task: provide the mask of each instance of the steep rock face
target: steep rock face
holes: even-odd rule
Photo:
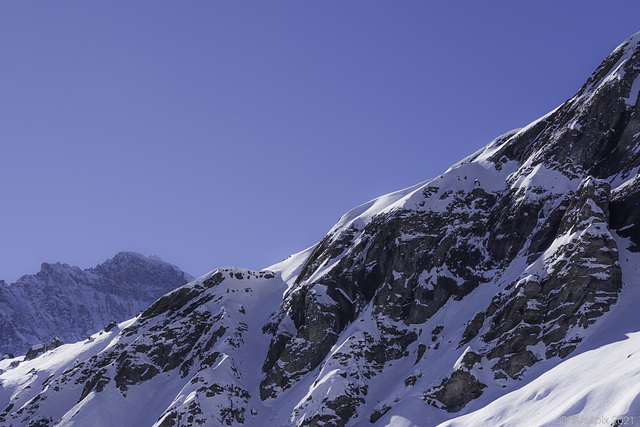
[[[190,426],[195,425],[305,426],[382,425],[436,425],[512,392],[543,370],[560,366],[591,338],[599,326],[621,305],[621,294],[636,286],[640,273],[628,273],[640,244],[639,223],[640,115],[640,33],[614,51],[572,99],[527,127],[507,133],[437,177],[407,189],[378,198],[345,214],[318,245],[260,273],[232,268],[219,269],[161,298],[136,318],[92,336],[87,342],[61,346],[29,360],[21,358],[0,360],[0,405],[7,405],[0,418],[15,425],[58,424]],[[537,394],[526,401],[545,399]],[[112,404],[121,411],[113,415]]]
[[[485,149],[458,164],[435,180],[373,202],[347,214],[317,247],[303,266],[295,286],[285,297],[282,318],[292,318],[296,331],[275,328],[270,357],[278,360],[265,366],[266,376],[262,384],[264,399],[274,396],[317,367],[327,357],[348,324],[362,315],[364,307],[370,307],[373,314],[389,321],[403,323],[403,327],[380,330],[380,351],[367,362],[378,359],[380,366],[402,357],[421,332],[410,326],[423,324],[452,300],[462,300],[478,287],[495,286],[497,290],[485,308],[468,321],[458,346],[473,342],[475,363],[465,363],[449,377],[425,392],[425,399],[454,412],[479,395],[485,386],[469,372],[484,359],[491,366],[494,381],[522,378],[526,368],[543,359],[568,356],[581,340],[582,331],[613,305],[622,286],[618,250],[610,231],[611,182],[618,185],[637,173],[640,157],[638,110],[639,36],[635,36],[620,47],[603,63],[576,96],[549,115],[523,129],[498,138]],[[624,228],[630,238],[635,222],[634,210],[621,207],[625,203],[637,206],[636,193],[628,182],[624,197],[618,188],[612,207],[615,227]],[[280,344],[290,339],[298,343],[295,347]],[[339,391],[334,399],[345,400]],[[455,402],[447,396],[459,396]]]
[[[158,297],[188,282],[192,277],[170,264],[130,252],[123,252],[95,268],[84,270],[64,264],[42,264],[41,271],[34,275],[23,276],[14,284],[0,286],[0,353],[24,354],[31,345],[41,343],[49,344],[56,336],[64,342],[75,342],[105,327],[109,322],[127,319],[146,307]]]
[[[468,360],[464,367],[468,370],[485,357],[492,366],[495,380],[520,378],[526,368],[541,360],[558,356],[563,358],[570,354],[581,340],[582,331],[616,303],[622,284],[617,245],[608,229],[609,183],[588,177],[580,185],[570,202],[562,204],[564,213],[557,227],[555,238],[538,257],[536,253],[529,257],[532,261],[516,280],[507,285],[502,292],[496,295],[486,309],[478,313],[465,329],[461,343],[464,345],[480,334],[483,345],[475,354],[475,360]]]

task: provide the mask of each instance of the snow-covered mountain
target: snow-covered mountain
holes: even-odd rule
[[[3,425],[182,426],[192,425],[305,426],[566,425],[598,420],[610,425],[640,417],[640,322],[636,308],[640,303],[640,99],[640,33],[627,40],[608,57],[573,98],[534,123],[501,136],[434,179],[379,198],[346,213],[319,244],[263,271],[220,268],[160,298],[137,317],[76,343],[60,346],[32,360],[0,360],[0,421]]]
[[[0,280],[0,353],[23,354],[33,345],[53,343],[55,337],[64,342],[75,342],[81,340],[105,327],[111,322],[120,322],[137,314],[160,296],[185,284],[194,279],[176,267],[157,258],[148,257],[132,252],[122,252],[94,268],[84,270],[64,264],[42,264],[40,272],[33,275],[25,275],[10,286]]]

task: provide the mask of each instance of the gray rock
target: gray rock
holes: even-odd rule
[[[44,353],[46,348],[44,344],[37,344],[31,347],[30,347],[25,356],[25,360],[31,360]]]
[[[76,342],[100,330],[112,320],[123,321],[133,316],[164,294],[185,284],[193,278],[172,265],[131,252],[123,252],[94,268],[85,270],[64,264],[42,264],[41,271],[34,275],[23,276],[17,282],[10,285],[0,284],[0,352],[10,352],[23,355],[29,347],[39,342],[51,342],[56,336],[65,342]]]

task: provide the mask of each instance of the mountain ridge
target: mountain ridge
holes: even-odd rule
[[[0,420],[7,425],[215,425],[340,426],[393,425],[398,426],[491,424],[563,425],[574,417],[607,416],[614,424],[618,416],[631,416],[640,409],[640,389],[629,384],[640,377],[635,333],[640,325],[619,324],[640,300],[634,288],[640,280],[638,268],[640,171],[640,32],[616,48],[575,95],[558,108],[527,126],[502,135],[437,177],[361,205],[345,214],[318,244],[263,271],[219,268],[158,299],[138,316],[80,342],[58,347],[32,360],[0,360],[0,406],[6,405]],[[625,375],[628,379],[607,395],[596,387],[612,387]],[[603,374],[616,367],[623,370],[608,381]],[[562,377],[574,378],[580,389],[563,383]],[[596,378],[595,387],[585,387],[588,376]],[[593,366],[598,360],[608,361],[609,366]]]
[[[75,342],[99,330],[113,321],[121,321],[135,314],[160,296],[194,279],[176,267],[163,261],[149,258],[134,252],[120,252],[110,259],[92,268],[84,269],[60,263],[42,263],[40,271],[32,275],[25,275],[9,285],[3,282],[0,286],[0,353],[24,354],[31,345],[42,343],[49,344],[56,336],[67,342]]]

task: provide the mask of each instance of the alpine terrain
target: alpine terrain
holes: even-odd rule
[[[571,423],[627,424],[640,421],[640,266],[640,32],[623,43],[598,68],[573,98],[528,126],[507,133],[433,179],[371,201],[346,213],[318,244],[264,271],[220,268],[160,298],[138,316],[75,343],[59,346],[29,361],[22,357],[0,361],[0,424],[10,426],[382,426],[478,426],[563,425]]]
[[[128,319],[146,308],[158,297],[187,283],[194,278],[156,257],[148,257],[132,252],[121,252],[111,259],[93,268],[85,270],[60,263],[53,264],[43,263],[40,272],[34,275],[25,275],[9,286],[0,279],[0,354],[24,354],[33,347],[26,358],[32,358],[46,349],[66,343],[79,341],[100,330],[112,322],[118,322]]]

